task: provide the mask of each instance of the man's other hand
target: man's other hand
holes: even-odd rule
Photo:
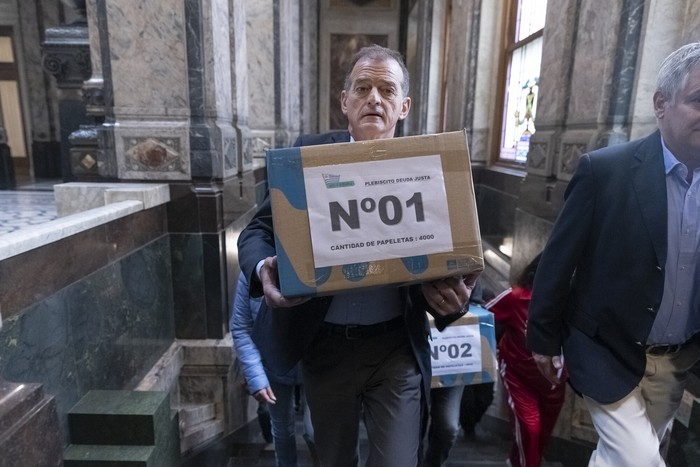
[[[270,308],[286,308],[295,306],[308,301],[311,297],[301,297],[287,298],[283,296],[279,288],[278,281],[277,256],[266,258],[260,271],[260,278],[266,303]]]
[[[421,285],[424,296],[430,307],[440,314],[444,316],[456,313],[462,310],[468,303],[472,291],[477,277],[476,275],[469,275],[465,277],[461,276],[450,277],[424,283]]]
[[[534,352],[532,354],[538,368],[544,377],[551,383],[553,388],[561,383],[561,377],[563,366],[562,356],[551,356],[538,354]]]

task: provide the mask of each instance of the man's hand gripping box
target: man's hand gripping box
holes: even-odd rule
[[[440,134],[270,150],[266,157],[281,291],[284,296],[326,295],[342,291],[390,284],[398,285],[483,271],[483,259],[470,162],[465,131]]]
[[[498,372],[496,356],[496,343],[494,317],[492,313],[478,305],[471,304],[467,313],[440,332],[435,328],[433,318],[429,316],[431,336],[429,342],[431,355],[432,373],[431,387],[435,388],[484,383],[496,381]]]

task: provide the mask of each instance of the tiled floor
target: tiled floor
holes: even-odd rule
[[[23,191],[0,191],[0,235],[13,232],[25,227],[42,223],[55,219],[57,215],[53,192]]]
[[[45,181],[38,183],[29,183],[18,186],[16,190],[10,191],[0,190],[0,235],[17,231],[25,227],[42,223],[55,219],[57,215],[53,190],[53,186],[58,181]]]

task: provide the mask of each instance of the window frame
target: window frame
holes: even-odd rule
[[[498,92],[496,100],[496,109],[493,122],[492,147],[491,165],[495,165],[525,171],[527,160],[521,162],[501,158],[501,140],[505,116],[506,89],[509,64],[514,52],[543,37],[544,27],[520,40],[515,40],[520,0],[506,0],[506,5],[503,11],[503,30],[501,55],[498,68],[497,80]]]

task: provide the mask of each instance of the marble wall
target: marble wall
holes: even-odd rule
[[[301,113],[302,89],[310,83],[303,83],[301,79],[301,72],[303,65],[299,59],[299,52],[302,48],[300,29],[301,5],[291,0],[279,0],[276,4],[274,19],[277,26],[275,32],[275,60],[276,97],[275,116],[276,122],[275,147],[282,147],[291,146],[301,132]]]
[[[174,340],[173,302],[169,238],[161,237],[92,272],[87,271],[75,281],[47,296],[36,300],[18,313],[4,320],[0,336],[0,375],[5,381],[40,383],[47,394],[55,397],[61,430],[67,438],[65,413],[90,389],[131,389],[138,383]],[[80,238],[69,238],[60,242],[72,257],[20,254],[16,261],[30,261],[29,270],[40,271],[50,263],[78,268],[87,263],[84,259],[95,253],[89,244],[76,244],[68,249],[68,243],[80,242]],[[20,284],[20,277],[11,268],[10,260],[1,263],[3,281]],[[115,232],[119,232],[119,220],[110,224]],[[54,268],[53,273],[60,276],[65,268]]]
[[[106,113],[116,121],[101,128],[107,133],[102,145],[107,157],[116,160],[117,178],[124,179],[166,180],[174,181],[198,178],[222,180],[252,168],[252,142],[248,124],[249,95],[248,91],[249,75],[247,63],[246,3],[241,0],[202,0],[179,2],[165,0],[157,2],[136,2],[127,6],[117,0],[96,4],[94,20],[106,34],[98,43],[91,42],[100,52],[92,55],[102,57],[105,86],[108,96]]]
[[[493,103],[498,101],[498,89],[493,85],[494,81],[493,77],[498,74],[499,61],[496,54],[482,53],[482,50],[495,50],[500,47],[502,36],[499,32],[499,24],[503,14],[504,2],[481,2],[481,6],[479,18],[480,23],[477,47],[479,51],[476,55],[474,66],[477,71],[471,100],[475,101],[472,109],[470,155],[473,162],[488,163],[490,155],[493,150],[493,137],[494,133],[493,124],[496,108]]]
[[[274,23],[273,0],[262,0],[264,1],[245,2],[246,18],[247,52],[247,71],[249,78],[248,88],[250,105],[249,112],[249,125],[254,135],[263,135],[267,132],[273,132],[275,128],[275,100],[274,29]]]
[[[304,133],[317,133],[319,129],[319,80],[319,39],[318,32],[320,27],[319,23],[320,19],[318,14],[319,8],[319,0],[300,1],[300,11],[299,22],[301,41],[301,60],[302,64],[300,78],[300,82],[305,84],[301,90],[301,128]]]
[[[205,233],[201,234],[171,234],[171,248],[173,259],[174,307],[177,338],[189,339],[222,338],[228,330],[228,320],[227,291],[224,287],[227,275],[224,271],[213,266],[220,263],[214,259],[221,257],[224,251],[223,234]]]
[[[274,27],[274,2],[270,0],[251,2],[245,2],[246,16],[247,66],[249,102],[249,127],[251,132],[252,146],[252,161],[253,167],[265,166],[265,150],[274,147],[275,141],[275,86],[274,41],[275,32]]]
[[[456,0],[452,6],[452,14],[447,18],[450,24],[449,31],[450,36],[448,40],[449,47],[446,52],[445,89],[446,93],[444,97],[444,116],[445,122],[444,131],[458,131],[466,127],[467,121],[466,103],[473,102],[469,91],[473,90],[471,86],[476,76],[476,70],[470,69],[470,51],[472,57],[476,56],[474,47],[478,48],[478,44],[472,41],[479,28],[478,15],[480,2],[472,0]],[[460,24],[466,24],[465,28]]]
[[[302,2],[265,0],[257,2],[245,2],[246,26],[249,110],[249,124],[252,140],[251,149],[254,170],[265,165],[265,149],[291,145],[300,133],[318,133],[318,20],[318,0]]]
[[[117,117],[162,117],[166,112],[173,116],[187,116],[188,105],[185,36],[184,7],[181,2],[139,2],[135,5],[126,5],[120,2],[106,2],[107,18],[109,22],[110,65],[112,70],[115,113]],[[147,85],[142,81],[148,77]]]
[[[426,121],[426,134],[432,134],[442,131],[442,120],[441,116],[442,108],[442,98],[444,91],[442,87],[442,71],[445,65],[443,49],[445,45],[442,40],[445,34],[446,25],[447,5],[445,2],[433,2],[433,11],[431,33],[429,41],[430,45],[430,57],[428,85],[429,86],[428,97],[428,102],[424,104],[427,108]]]
[[[184,4],[180,2],[140,2],[128,5],[119,2],[107,1],[105,7],[109,49],[101,52],[103,56],[109,56],[109,64],[113,103],[113,112],[118,124],[114,126],[115,147],[119,177],[126,179],[188,179],[190,174],[189,139],[189,105],[185,18]]]

